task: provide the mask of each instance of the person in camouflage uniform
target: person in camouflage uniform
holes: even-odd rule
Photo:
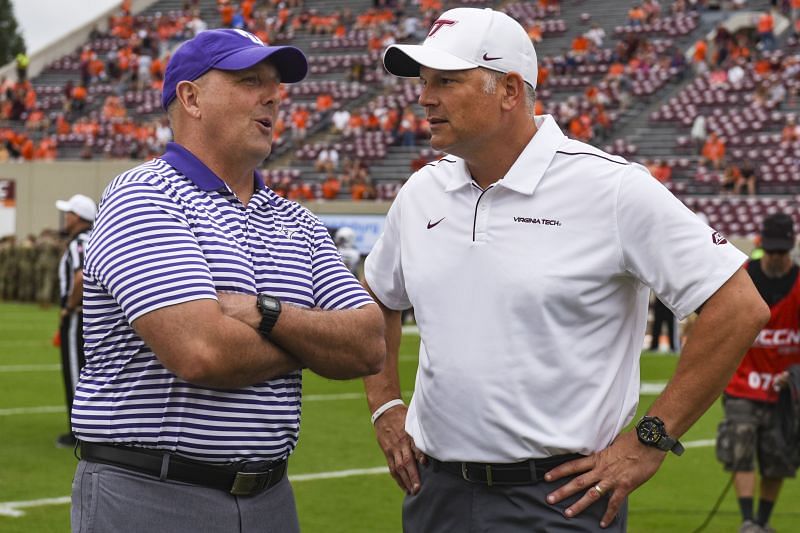
[[[22,302],[32,302],[35,300],[36,288],[36,273],[35,268],[37,252],[35,236],[29,235],[17,250],[18,260],[17,278],[19,283],[18,290],[17,299]]]

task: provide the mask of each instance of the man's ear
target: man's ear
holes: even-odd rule
[[[504,89],[504,93],[503,101],[501,105],[504,110],[508,111],[519,105],[525,105],[526,94],[525,89],[525,84],[524,80],[520,74],[516,72],[509,72],[504,77],[502,83]]]
[[[188,115],[194,118],[200,118],[201,112],[200,114],[199,98],[201,90],[200,86],[196,82],[184,80],[177,84],[176,89],[176,99],[180,105]]]

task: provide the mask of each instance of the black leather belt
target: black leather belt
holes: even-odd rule
[[[520,485],[535,484],[544,479],[544,474],[557,466],[566,462],[584,457],[579,454],[566,454],[540,459],[533,459],[517,463],[484,463],[462,462],[443,462],[429,456],[429,458],[435,470],[440,470],[458,476],[469,482],[490,486],[495,485]]]
[[[88,461],[112,465],[154,476],[163,480],[171,480],[223,490],[235,496],[250,496],[273,487],[285,477],[287,469],[287,460],[269,463],[262,461],[243,462],[215,465],[191,460],[163,451],[127,446],[119,446],[86,442],[80,441],[81,458]]]

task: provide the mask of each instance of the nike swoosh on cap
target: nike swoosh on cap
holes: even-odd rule
[[[489,57],[487,53],[484,53],[483,58],[483,60],[487,61],[491,61],[495,60],[502,59],[502,57]]]
[[[447,217],[442,217],[441,219],[433,223],[429,220],[427,224],[427,229],[430,229],[434,227],[443,221]]]

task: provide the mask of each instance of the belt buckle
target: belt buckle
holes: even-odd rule
[[[470,483],[481,482],[478,480],[472,480],[469,476],[466,462],[461,462],[461,471],[463,479]],[[486,474],[486,482],[487,486],[493,486],[493,481],[492,468],[490,464],[484,465]]]
[[[269,484],[272,476],[273,470],[265,472],[237,472],[229,494],[236,496],[249,496],[261,490]]]

